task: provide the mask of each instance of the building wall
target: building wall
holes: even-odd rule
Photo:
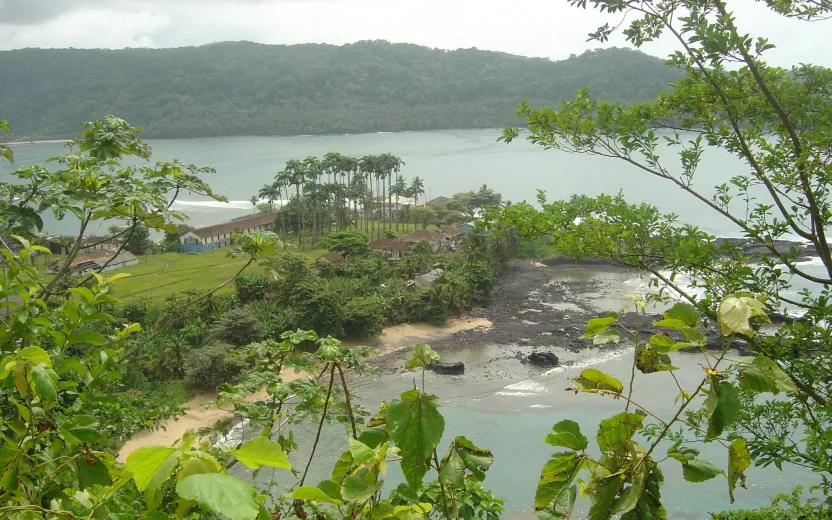
[[[138,264],[138,259],[131,259],[131,260],[120,262],[119,263],[113,262],[103,269],[102,272],[106,272],[127,267]]]
[[[214,250],[220,247],[220,243],[218,241],[217,242],[194,244],[180,244],[179,251],[183,253],[197,253]]]

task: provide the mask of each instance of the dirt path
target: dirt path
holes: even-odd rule
[[[189,409],[186,414],[178,418],[165,421],[158,430],[145,430],[137,433],[123,445],[119,453],[118,460],[124,462],[129,454],[141,447],[149,445],[170,445],[181,438],[188,430],[196,430],[214,425],[217,421],[231,417],[232,413],[215,407],[203,408],[203,405],[216,400],[216,393],[204,393],[196,396],[184,405]],[[480,328],[487,329],[491,327],[491,322],[483,318],[458,318],[441,325],[434,325],[422,323],[414,324],[404,324],[386,328],[380,337],[364,341],[355,341],[345,342],[346,346],[365,345],[377,348],[374,355],[383,356],[407,348],[418,342],[429,342],[433,339],[446,338],[458,332]],[[293,370],[287,369],[281,374],[286,382],[307,376],[305,373],[297,374]],[[264,394],[253,394],[249,399],[254,401],[262,398]]]

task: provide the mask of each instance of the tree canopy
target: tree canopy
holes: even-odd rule
[[[166,49],[88,50],[68,49],[28,49],[0,52],[0,111],[14,129],[11,140],[74,137],[77,121],[91,120],[113,112],[141,127],[145,138],[176,138],[230,135],[286,135],[473,128],[493,128],[511,123],[517,101],[526,95],[533,104],[553,104],[570,97],[576,88],[587,84],[595,94],[627,104],[652,98],[678,75],[664,66],[662,60],[626,48],[592,51],[558,62],[473,49],[445,50],[381,41],[368,41],[342,46],[311,44],[280,46],[231,41],[197,47]]]

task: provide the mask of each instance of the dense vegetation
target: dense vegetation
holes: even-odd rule
[[[634,300],[635,322],[613,313],[589,321],[585,336],[600,344],[627,340],[635,345],[629,388],[608,375],[591,368],[572,381],[575,390],[621,398],[623,412],[600,422],[596,441],[602,455],[598,458],[574,421],[557,422],[546,442],[562,449],[543,467],[534,506],[543,518],[562,517],[573,505],[578,487],[591,501],[589,517],[598,520],[619,512],[623,519],[667,518],[660,494],[666,472],[679,472],[690,483],[726,476],[730,501],[746,483],[746,468],[794,465],[809,469],[819,476],[813,489],[826,499],[802,505],[800,495],[761,510],[719,514],[720,519],[828,518],[832,510],[832,352],[830,289],[832,285],[832,257],[828,235],[832,222],[832,186],[830,182],[832,137],[828,124],[832,71],[803,63],[788,70],[767,65],[763,56],[775,45],[741,31],[723,0],[662,2],[592,0],[593,6],[620,19],[621,11],[629,14],[622,33],[637,47],[662,35],[675,38],[682,48],[669,59],[686,77],[652,102],[626,106],[595,99],[584,89],[555,109],[522,103],[518,111],[532,143],[548,148],[613,158],[636,166],[659,182],[672,183],[701,201],[704,210],[720,213],[765,253],[751,255],[647,204],[631,205],[621,196],[577,197],[570,201],[548,201],[540,191],[538,208],[524,203],[489,212],[488,221],[518,230],[525,237],[548,236],[560,252],[574,257],[602,259],[650,273],[654,290]],[[704,148],[717,147],[741,159],[747,170],[727,173],[711,198],[696,183]],[[674,413],[660,415],[632,400],[632,389],[642,376],[665,381],[669,400],[675,395]],[[784,16],[810,21],[828,20],[831,6],[824,2],[774,2],[768,7]],[[673,355],[683,349],[700,357],[703,374],[699,383],[684,388],[674,374]],[[813,272],[798,260],[800,251],[783,240],[793,233],[811,245],[822,266]],[[715,464],[699,457],[702,442],[724,447],[725,462]],[[645,315],[646,302],[664,302],[669,310],[655,318]],[[772,311],[800,316],[766,330]],[[590,37],[603,41],[620,27],[606,24]],[[812,284],[795,298],[787,292],[796,280]],[[503,140],[514,141],[525,130],[505,128]],[[736,345],[746,345],[751,355],[738,356]],[[730,202],[743,202],[739,212]]]
[[[13,139],[73,138],[77,123],[115,112],[142,127],[147,138],[172,138],[235,135],[285,135],[469,128],[495,128],[510,123],[518,100],[527,95],[531,102],[551,104],[568,98],[576,88],[586,84],[597,94],[626,103],[648,100],[678,76],[659,59],[626,49],[592,51],[557,62],[472,49],[451,51],[377,41],[338,46],[316,44],[276,46],[234,41],[190,48],[109,50],[29,49],[0,52],[0,110],[13,126]]]

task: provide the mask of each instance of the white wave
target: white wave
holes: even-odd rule
[[[811,257],[810,259],[805,261],[795,262],[795,265],[800,266],[824,266],[822,259],[819,257]]]
[[[591,367],[623,356],[634,351],[632,347],[628,347],[612,351],[593,357],[578,361],[568,365],[561,365],[551,369],[542,375],[545,376],[566,371],[571,369]]]
[[[181,207],[182,210],[189,208],[199,209],[206,208],[226,209],[241,210],[252,210],[252,203],[247,200],[232,200],[227,202],[223,202],[214,200],[202,201],[176,200],[173,205],[175,207]],[[267,200],[260,199],[257,204],[268,204]],[[282,205],[285,201],[272,201],[276,205]]]
[[[530,408],[537,408],[541,409],[552,408],[552,406],[551,405],[535,404],[533,405],[531,405]]]
[[[532,380],[525,380],[520,382],[508,385],[496,393],[496,395],[506,396],[523,397],[538,395],[547,392],[546,387],[542,384]]]

